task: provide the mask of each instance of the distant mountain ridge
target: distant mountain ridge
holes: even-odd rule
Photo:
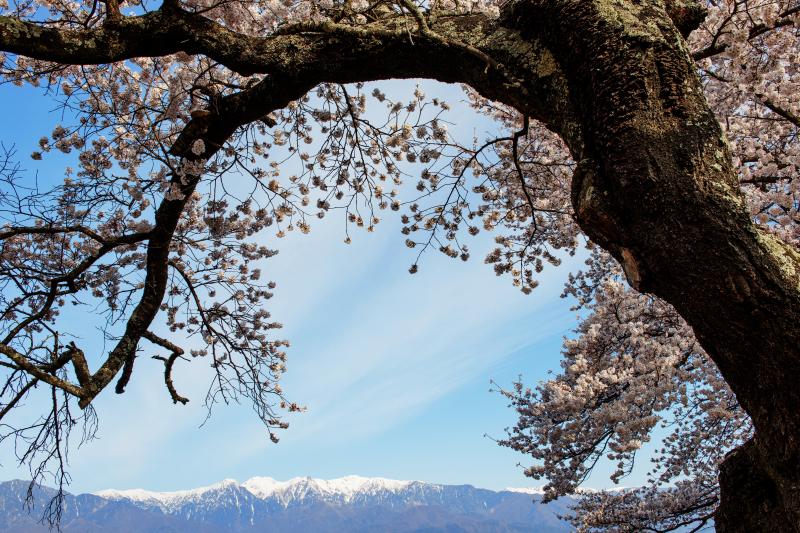
[[[493,491],[466,485],[444,485],[420,482],[348,476],[331,480],[300,478],[280,482],[268,477],[254,477],[240,484],[234,480],[226,480],[207,487],[169,492],[156,492],[139,489],[125,490],[103,490],[94,494],[68,495],[65,501],[61,527],[65,533],[143,532],[176,533],[324,533],[333,532],[462,533],[557,533],[571,531],[568,525],[558,517],[569,513],[570,499],[540,505],[541,495],[527,489]],[[0,484],[0,530],[12,533],[37,533],[47,531],[46,527],[37,523],[43,507],[54,493],[52,488],[38,487],[35,496],[38,507],[30,516],[22,506],[28,482],[15,480]]]

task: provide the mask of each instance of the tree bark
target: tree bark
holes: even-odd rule
[[[693,328],[702,346],[711,356],[755,425],[755,438],[727,458],[720,477],[722,499],[716,521],[719,531],[800,531],[800,379],[798,351],[800,344],[800,252],[755,227],[746,209],[724,136],[704,98],[696,71],[685,44],[663,3],[601,0],[518,2],[508,22],[540,40],[553,54],[568,83],[570,104],[580,123],[579,143],[564,135],[579,164],[573,180],[573,205],[583,231],[619,259],[633,288],[652,293],[672,303]]]
[[[721,501],[715,517],[717,532],[741,531],[796,531],[797,523],[792,515],[786,511],[782,496],[778,486],[761,465],[763,459],[755,442],[751,440],[743,446],[733,451],[727,458],[720,470]]]

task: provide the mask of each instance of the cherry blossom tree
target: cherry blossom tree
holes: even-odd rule
[[[582,496],[573,521],[578,530],[668,531],[690,525],[698,530],[711,523],[719,504],[718,468],[728,454],[752,437],[752,423],[711,359],[700,346],[692,331],[670,304],[624,287],[621,265],[594,247],[586,271],[570,277],[564,296],[573,296],[588,315],[576,332],[576,337],[565,342],[562,374],[532,389],[519,382],[510,390],[502,390],[521,416],[518,423],[501,444],[527,453],[539,462],[525,472],[534,479],[547,479],[546,498],[574,493],[604,455],[618,464],[611,478],[617,483],[632,470],[637,452],[659,426],[670,431],[653,458],[648,487],[632,490],[587,493]],[[730,143],[734,161],[752,218],[763,228],[793,246],[798,246],[797,153],[797,99],[790,95],[797,81],[797,31],[786,15],[799,7],[774,3],[721,2],[709,5],[709,15],[689,40],[708,99]]]
[[[32,422],[5,424],[0,439],[15,441],[37,478],[53,464],[62,481],[68,433],[84,420],[83,438],[91,437],[95,421],[91,402],[112,383],[123,393],[142,350],[156,350],[169,399],[187,402],[171,378],[183,364],[207,360],[215,375],[205,402],[249,400],[275,441],[284,411],[301,410],[280,389],[287,342],[271,336],[279,326],[264,307],[275,284],[261,280],[261,266],[275,252],[262,244],[341,211],[348,229],[374,230],[383,210],[400,211],[407,246],[468,260],[468,235],[494,230],[498,247],[485,258],[498,275],[508,275],[525,293],[535,289],[537,273],[586,244],[591,252],[587,271],[572,275],[566,288],[586,317],[565,347],[562,374],[529,390],[521,383],[504,392],[521,416],[504,443],[538,461],[525,473],[546,480],[548,498],[574,492],[603,455],[618,463],[615,480],[630,472],[638,449],[663,425],[667,435],[654,460],[649,488],[587,495],[579,504],[575,525],[582,529],[665,530],[711,522],[724,531],[795,531],[800,519],[800,396],[796,383],[800,289],[797,174],[800,163],[798,73],[800,5],[787,0],[517,0],[505,2],[198,0],[73,1],[0,1],[1,75],[6,82],[39,86],[63,107],[65,119],[40,141],[34,160],[56,151],[74,154],[78,163],[55,185],[42,189],[20,170],[10,149],[3,158],[0,238],[2,419],[33,394],[47,394],[49,410]],[[474,107],[503,124],[509,134],[471,143],[451,138],[446,127],[447,104],[417,92],[406,102],[391,101],[373,81],[400,77],[463,83]],[[101,315],[107,350],[79,346],[69,329],[69,316],[83,308]],[[415,179],[416,192],[404,197],[399,185]],[[298,160],[300,171],[287,176],[288,159]],[[385,110],[377,122],[367,106]]]

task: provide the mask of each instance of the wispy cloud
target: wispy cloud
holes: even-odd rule
[[[539,290],[525,297],[505,278],[497,278],[480,259],[491,241],[486,236],[469,242],[475,257],[468,263],[450,260],[433,251],[424,258],[418,274],[411,276],[405,271],[417,255],[404,247],[397,220],[388,216],[375,233],[357,233],[351,246],[344,245],[342,226],[331,219],[316,225],[309,236],[293,235],[281,241],[265,234],[263,241],[281,252],[265,264],[264,277],[279,282],[269,309],[286,327],[277,334],[292,341],[284,389],[290,398],[308,406],[309,412],[291,417],[292,427],[282,434],[281,446],[269,456],[297,463],[297,475],[304,474],[305,457],[293,454],[295,449],[323,453],[327,446],[361,442],[396,428],[475,380],[484,380],[526,347],[563,330],[570,314],[558,296],[566,268],[545,270]],[[188,406],[173,406],[164,390],[161,363],[149,359],[149,351],[139,359],[134,377],[125,395],[104,394],[97,399],[102,438],[74,454],[72,468],[77,490],[140,486],[161,490],[206,484],[248,468],[246,476],[272,473],[251,469],[270,447],[264,429],[246,407],[221,408],[203,430],[196,430],[206,415],[202,403],[210,372],[204,359],[177,363],[174,378],[179,391],[193,400]],[[364,473],[360,456],[337,458],[350,473]],[[15,475],[12,465],[4,463],[5,478]],[[432,470],[428,477],[434,479],[442,475]]]

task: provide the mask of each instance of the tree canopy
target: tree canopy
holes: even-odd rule
[[[56,151],[77,154],[77,163],[55,187],[42,190],[20,171],[10,150],[1,164],[0,347],[3,372],[0,419],[33,393],[48,394],[51,410],[30,423],[6,425],[0,438],[24,443],[22,458],[39,478],[54,461],[61,476],[68,432],[83,418],[93,427],[92,401],[111,384],[122,394],[147,343],[161,351],[165,388],[173,403],[187,403],[171,377],[185,363],[211,364],[215,377],[205,402],[246,397],[277,441],[283,411],[301,410],[279,388],[288,342],[272,336],[279,327],[265,307],[275,285],[261,279],[262,263],[275,253],[266,243],[331,216],[344,216],[347,230],[374,230],[385,210],[400,212],[407,246],[469,260],[468,236],[493,230],[498,245],[484,259],[526,293],[534,290],[541,269],[587,247],[587,269],[571,276],[565,288],[585,317],[564,347],[561,374],[535,387],[500,387],[521,417],[502,444],[528,454],[535,462],[525,474],[545,480],[548,498],[575,492],[602,456],[618,462],[615,481],[628,474],[643,443],[662,425],[668,434],[654,460],[650,486],[635,490],[584,495],[574,519],[579,530],[668,530],[711,523],[726,531],[795,531],[800,519],[800,402],[797,359],[800,274],[798,181],[800,116],[800,4],[786,0],[550,0],[474,1],[148,0],[0,1],[0,75],[6,82],[38,86],[66,112],[31,156],[36,160]],[[462,84],[474,108],[497,121],[507,133],[497,138],[458,140],[446,131],[447,104],[416,91],[406,102],[390,101],[373,80],[421,77]],[[75,344],[67,317],[88,307],[103,316],[110,350]],[[287,176],[288,159],[298,160],[301,171]],[[206,347],[190,350],[182,343],[193,337]]]

